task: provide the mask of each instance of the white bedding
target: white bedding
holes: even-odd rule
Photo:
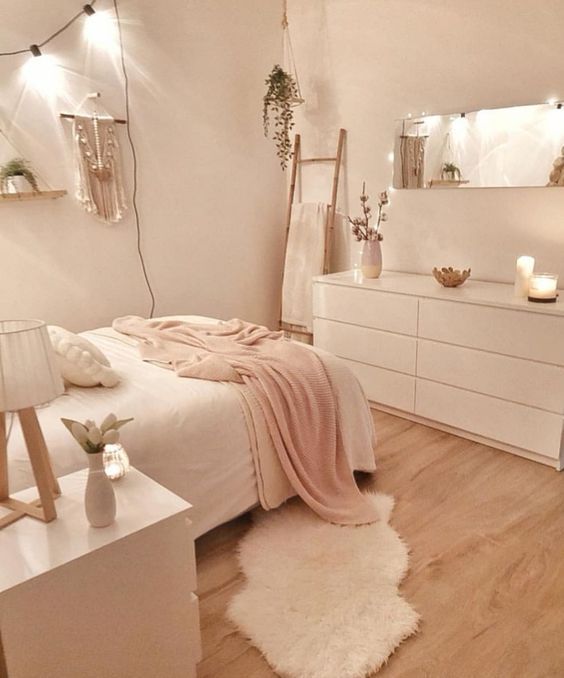
[[[134,466],[192,504],[196,536],[247,511],[259,502],[253,460],[245,418],[237,391],[229,384],[179,377],[172,371],[141,361],[136,347],[120,335],[105,331],[84,332],[85,337],[101,348],[121,378],[120,384],[113,389],[69,387],[67,393],[37,412],[50,453],[55,473],[59,477],[86,466],[85,454],[58,419],[65,417],[81,420],[93,419],[98,422],[111,411],[121,418],[133,416],[136,420],[122,429],[122,441]],[[34,484],[22,437],[16,418],[9,442],[9,470],[11,492]],[[355,467],[370,471],[375,467],[371,451],[364,450],[360,459],[355,459]],[[186,320],[210,322],[209,318],[186,316]],[[118,482],[127,483],[127,476]]]

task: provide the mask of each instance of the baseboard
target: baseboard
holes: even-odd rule
[[[528,459],[551,467],[558,471],[562,470],[562,463],[560,459],[555,459],[497,441],[438,422],[420,416],[378,403],[370,401],[371,408],[377,410],[427,426],[466,439]]]

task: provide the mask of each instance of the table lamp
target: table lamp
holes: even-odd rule
[[[11,510],[8,514],[0,517],[0,529],[27,515],[48,522],[56,518],[55,497],[60,496],[60,490],[52,469],[46,445],[35,411],[35,406],[49,402],[64,392],[64,386],[51,344],[45,323],[37,320],[0,320],[0,506]],[[28,503],[9,497],[6,430],[6,412],[13,412],[18,414],[40,499]]]

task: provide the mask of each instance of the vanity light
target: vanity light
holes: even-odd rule
[[[29,50],[34,57],[41,57],[42,53],[38,45],[37,44],[34,44],[30,45]]]
[[[529,301],[540,303],[555,303],[558,295],[557,290],[558,275],[554,275],[546,273],[536,273],[531,276],[528,297]]]

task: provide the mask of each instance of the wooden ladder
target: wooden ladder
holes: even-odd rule
[[[298,166],[303,164],[324,163],[334,163],[331,197],[328,209],[325,229],[323,273],[328,273],[331,253],[331,248],[335,224],[336,206],[339,184],[340,172],[346,135],[346,129],[340,128],[339,133],[337,147],[335,156],[327,157],[321,157],[301,158],[301,138],[299,134],[295,135],[292,160],[292,164],[286,220],[286,227],[284,251],[284,261],[286,256],[293,205],[294,201]],[[313,336],[305,327],[282,322],[282,302],[280,308],[279,328],[289,336],[298,335],[305,338],[310,344]]]

